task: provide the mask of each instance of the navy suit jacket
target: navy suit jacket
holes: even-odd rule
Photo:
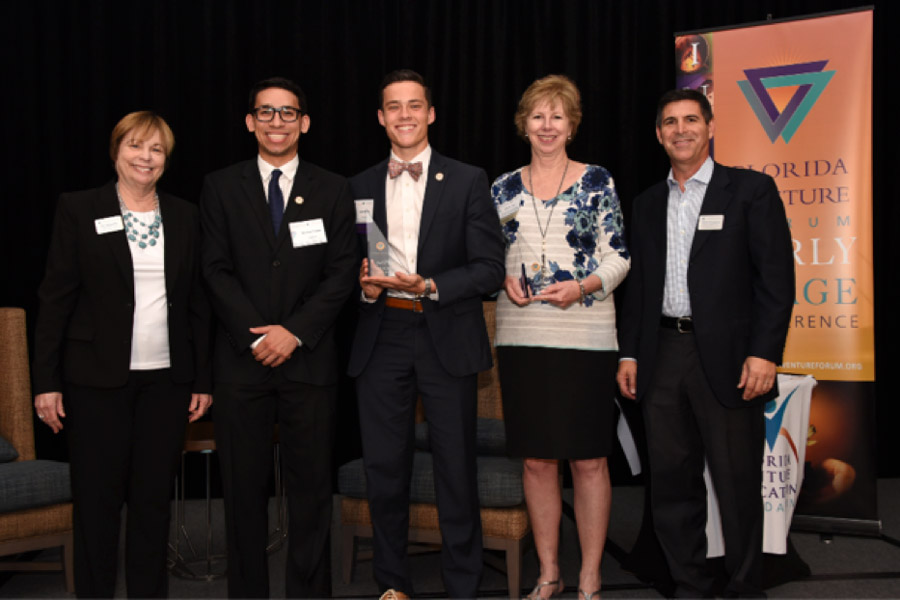
[[[44,279],[39,289],[40,308],[36,325],[33,370],[34,394],[64,390],[63,382],[102,388],[124,386],[129,376],[135,302],[132,258],[124,229],[98,235],[95,220],[121,215],[114,181],[99,188],[60,195]],[[168,307],[168,329],[171,378],[178,383],[193,382],[193,392],[211,393],[209,360],[210,312],[200,277],[199,241],[200,231],[198,212],[194,205],[163,192],[158,192],[160,212],[163,223],[165,284]]]
[[[716,163],[699,215],[724,215],[722,230],[696,230],[691,250],[688,271],[688,283],[696,342],[705,375],[717,398],[724,406],[746,406],[737,387],[746,356],[757,356],[780,365],[794,301],[795,280],[791,238],[783,204],[772,177],[748,170],[726,167]],[[662,308],[666,267],[668,183],[662,181],[642,193],[634,202],[629,249],[632,253],[632,264],[624,296],[619,333],[620,356],[637,358],[637,394],[639,399],[646,390],[653,373]],[[777,384],[770,392],[754,400],[762,403],[777,396]]]
[[[338,373],[334,323],[355,285],[358,269],[353,205],[347,180],[301,159],[278,234],[274,232],[257,161],[252,159],[211,174],[205,178],[201,199],[203,234],[203,274],[208,286],[214,312],[218,319],[214,356],[214,376],[217,381],[251,384],[263,382],[273,370],[254,360],[250,346],[259,336],[250,332],[248,328],[267,325],[281,325],[301,340],[303,346],[278,368],[288,380],[316,385],[329,385],[337,383]],[[290,233],[290,223],[321,220],[327,239],[325,243],[294,247]]]
[[[424,300],[425,320],[442,366],[454,376],[464,376],[491,368],[492,361],[482,308],[482,296],[496,291],[501,287],[505,276],[504,245],[498,217],[490,197],[487,177],[482,169],[453,160],[432,151],[420,223],[417,253],[418,274],[434,279],[439,296],[439,301]],[[386,291],[381,293],[376,303],[360,302],[359,320],[349,363],[349,374],[356,377],[364,370],[375,344],[385,306]],[[385,192],[388,159],[351,178],[354,199],[373,199],[373,220],[388,237]]]

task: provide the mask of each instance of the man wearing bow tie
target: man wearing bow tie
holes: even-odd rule
[[[349,363],[349,374],[356,377],[368,495],[374,530],[374,573],[381,592],[391,592],[397,597],[413,594],[406,553],[415,407],[418,396],[422,397],[434,461],[435,483],[442,538],[442,564],[445,587],[450,598],[475,598],[482,569],[482,540],[476,476],[475,441],[477,372],[491,368],[491,354],[482,311],[482,296],[500,289],[504,276],[504,245],[497,216],[490,199],[485,171],[442,156],[430,148],[427,133],[436,116],[429,90],[420,74],[404,69],[388,74],[382,83],[378,118],[391,143],[391,157],[350,179],[356,206],[371,205],[371,220],[385,236],[392,263],[387,273],[363,259],[358,277],[362,290],[359,321]]]
[[[271,478],[273,430],[277,421],[289,517],[285,595],[290,598],[331,596],[329,539],[332,501],[331,463],[339,370],[334,324],[355,286],[356,246],[350,190],[347,180],[298,157],[299,138],[311,127],[306,97],[296,82],[274,77],[253,85],[244,124],[257,140],[258,156],[206,176],[200,203],[203,229],[203,272],[218,321],[214,350],[215,432],[222,473],[226,520],[229,597],[264,598],[270,596],[267,557],[269,482]]]

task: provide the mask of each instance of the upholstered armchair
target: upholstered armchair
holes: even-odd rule
[[[16,308],[0,308],[0,557],[61,546],[63,559],[59,562],[22,561],[0,559],[0,570],[64,570],[67,591],[74,591],[72,564],[72,506],[68,463],[35,459],[33,416],[24,309]]]

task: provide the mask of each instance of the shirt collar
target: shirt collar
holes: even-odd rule
[[[709,184],[713,172],[714,162],[710,156],[707,157],[697,172],[688,179],[685,185],[686,188],[688,183],[692,181],[696,181],[706,186]],[[674,177],[671,167],[668,173],[667,180],[670,188],[679,186],[678,182]]]
[[[422,162],[423,174],[427,174],[431,156],[432,150],[429,143],[426,148],[411,160],[409,161],[405,161],[399,158],[392,150],[390,154],[390,159],[402,162],[410,162],[408,163]]]
[[[268,181],[269,178],[273,170],[277,169],[281,170],[283,177],[292,182],[294,178],[299,165],[299,156],[296,155],[287,163],[278,167],[272,165],[266,161],[258,154],[257,162],[261,177],[263,181]]]

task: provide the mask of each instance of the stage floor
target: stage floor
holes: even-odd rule
[[[809,565],[812,574],[809,578],[780,585],[767,591],[771,598],[900,598],[900,547],[875,538],[836,535],[829,539],[814,533],[793,532],[790,536],[799,556]],[[615,547],[631,550],[640,528],[643,500],[643,487],[619,486],[613,488],[613,503],[609,533],[610,544],[602,566],[604,598],[660,598],[659,593],[622,568],[615,556]],[[73,598],[65,592],[63,576],[58,573],[0,573],[0,598]],[[336,528],[332,541],[334,596],[340,598],[369,598],[378,596],[371,574],[371,563],[365,560],[358,562],[352,583],[345,584],[340,581],[339,538]],[[878,503],[884,535],[900,541],[900,479],[883,479],[878,481]],[[439,553],[416,554],[411,558],[417,597],[443,597],[443,586],[440,575]],[[574,524],[563,518],[560,559],[563,577],[571,591],[564,596],[574,598],[577,584],[579,554]],[[169,598],[224,598],[227,594],[224,579],[208,582],[186,580],[170,575]],[[192,500],[187,503],[187,524],[195,545],[204,545],[205,501]],[[484,597],[502,597],[506,595],[506,578],[504,574],[486,566],[481,588]],[[284,548],[270,556],[271,591],[274,598],[284,597]],[[224,538],[221,500],[213,500],[213,553],[223,553]],[[537,560],[532,550],[524,558],[522,583],[524,593],[529,592],[537,576]],[[120,577],[116,597],[125,597],[124,578]],[[274,502],[271,511],[274,517]]]

